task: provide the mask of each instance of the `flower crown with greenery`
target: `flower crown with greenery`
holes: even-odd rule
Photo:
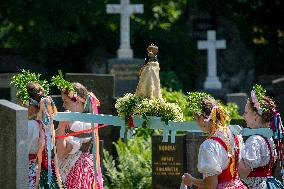
[[[189,111],[198,115],[202,115],[203,112],[202,111],[201,101],[206,98],[211,99],[215,99],[212,96],[204,92],[188,92],[188,95],[187,100],[189,103]]]
[[[47,81],[45,80],[41,80],[40,78],[41,74],[31,73],[28,69],[27,71],[23,69],[21,72],[12,77],[11,84],[14,84],[17,90],[16,96],[22,101],[22,103],[27,105],[30,100],[31,100],[27,90],[27,84],[32,82],[40,84],[43,87],[45,95],[48,95],[49,91],[49,85]]]
[[[63,77],[62,71],[60,70],[58,70],[59,75],[55,76],[52,76],[51,80],[51,84],[52,86],[56,86],[59,90],[63,92],[70,97],[71,100],[77,100],[76,95],[77,97],[75,90],[71,82],[65,80]]]
[[[267,109],[264,102],[262,98],[264,96],[266,96],[266,91],[261,85],[257,85],[257,83],[253,88],[253,90],[251,92],[251,99],[255,108],[257,109],[259,115],[263,115],[261,114],[267,110]]]

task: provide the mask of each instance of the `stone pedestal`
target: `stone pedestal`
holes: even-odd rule
[[[111,74],[115,76],[115,95],[116,97],[120,97],[124,95],[126,93],[135,93],[139,78],[139,72],[141,68],[143,65],[144,61],[143,59],[127,58],[119,58],[117,59],[112,59],[108,60],[108,73]]]
[[[206,79],[205,83],[204,84],[204,88],[205,90],[210,89],[208,90],[213,89],[221,89],[222,87],[222,85],[218,77],[212,77],[208,76]]]

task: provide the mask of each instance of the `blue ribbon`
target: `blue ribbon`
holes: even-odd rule
[[[52,170],[51,161],[52,143],[52,133],[51,129],[52,121],[50,117],[43,112],[42,116],[42,120],[44,124],[44,126],[46,130],[47,145],[48,161],[48,179],[47,183],[49,186],[50,188],[51,184]],[[53,100],[50,98],[52,109],[52,113],[54,113],[54,105],[55,107]],[[48,103],[46,102],[44,102],[44,105],[47,110],[48,110]]]

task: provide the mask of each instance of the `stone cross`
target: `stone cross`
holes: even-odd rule
[[[219,49],[225,49],[226,47],[226,41],[224,40],[216,40],[216,31],[212,30],[208,30],[210,31],[207,31],[207,41],[204,40],[198,41],[198,49],[201,50],[207,50],[208,54],[207,58],[208,74],[206,80],[204,84],[204,88],[207,89],[221,89],[222,87],[222,85],[217,75],[217,61],[216,50]]]
[[[113,13],[114,14],[121,14],[120,27],[120,46],[118,50],[118,58],[132,58],[133,56],[133,52],[130,46],[130,16],[135,13],[139,13],[143,14],[144,8],[142,4],[130,4],[129,0],[120,0],[120,4],[107,4],[106,11],[109,14]]]

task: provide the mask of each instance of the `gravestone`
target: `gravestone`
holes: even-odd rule
[[[0,73],[0,99],[5,99],[11,101],[15,103],[17,103],[16,90],[16,89],[13,84],[12,86],[10,83],[12,78],[16,73]]]
[[[186,172],[192,175],[197,178],[202,178],[202,174],[198,172],[197,166],[198,160],[198,156],[200,144],[201,145],[206,139],[208,137],[201,132],[188,132],[186,135],[185,141],[186,145],[186,161],[187,167]]]
[[[63,106],[63,101],[61,95],[50,95],[50,96],[53,100],[54,103],[56,107],[58,112],[64,112],[65,110],[65,108]],[[58,121],[54,121],[55,130],[56,128],[57,130],[59,122]]]
[[[65,110],[64,106],[63,108],[63,103],[62,96],[60,95],[50,95],[50,96],[53,100],[54,103],[56,107],[58,112],[64,112]]]
[[[0,183],[1,189],[28,189],[28,150],[27,145],[25,145],[27,139],[28,133],[28,119],[27,121],[28,114],[27,109],[6,100],[0,100],[0,163]]]
[[[273,98],[278,106],[278,110],[279,112],[282,116],[283,118],[284,112],[284,77],[281,77],[281,78],[273,80],[272,83],[272,92],[274,96],[274,98]]]
[[[152,138],[152,189],[168,189],[179,188],[182,176],[186,170],[186,164],[185,157],[186,153],[185,148],[185,135],[180,135],[176,136],[176,140],[175,143],[166,142],[162,142],[163,137],[154,135]]]
[[[246,103],[247,103],[248,95],[245,93],[230,93],[232,94],[227,94],[227,102],[234,103],[236,103],[238,106],[239,107],[238,112],[241,115],[243,115]]]
[[[99,112],[103,114],[113,114],[112,109],[113,111],[112,107],[114,106],[113,102],[114,94],[114,76],[106,74],[102,74],[82,73],[66,73],[65,77],[67,81],[74,82],[78,82],[84,85],[88,90],[93,92],[97,97],[100,101],[100,103]]]
[[[144,61],[145,60],[139,59],[133,59],[135,58],[129,59],[123,59],[119,58],[117,59],[109,59],[108,62],[108,73],[114,75],[115,77],[115,96],[117,97],[121,97],[126,93],[135,93],[136,87],[138,83],[139,77],[139,72],[143,65]]]
[[[104,114],[114,115],[115,114],[113,110],[114,110],[114,75],[104,74],[81,73],[66,73],[65,77],[67,81],[74,82],[78,82],[84,85],[90,91],[94,92],[94,93],[100,101],[99,113]],[[106,126],[108,127],[101,128],[99,131],[100,139],[105,141],[104,142],[104,148],[107,149],[112,155],[115,151],[115,146],[111,143],[119,139],[119,128],[118,128],[111,126]]]
[[[284,94],[284,77],[280,77],[282,78],[274,79],[272,82],[272,89],[274,94]]]
[[[207,31],[207,41],[204,40],[198,41],[198,49],[201,50],[207,50],[208,54],[207,59],[207,70],[208,74],[206,80],[204,84],[204,89],[214,90],[218,90],[222,88],[222,85],[217,75],[217,55],[216,50],[219,49],[225,49],[226,47],[226,41],[224,40],[216,40],[216,31],[212,30],[208,30],[210,31]]]
[[[268,92],[271,92],[273,90],[272,81],[276,80],[277,82],[277,79],[284,77],[284,75],[260,75],[258,76],[257,77],[257,83],[262,85]]]

